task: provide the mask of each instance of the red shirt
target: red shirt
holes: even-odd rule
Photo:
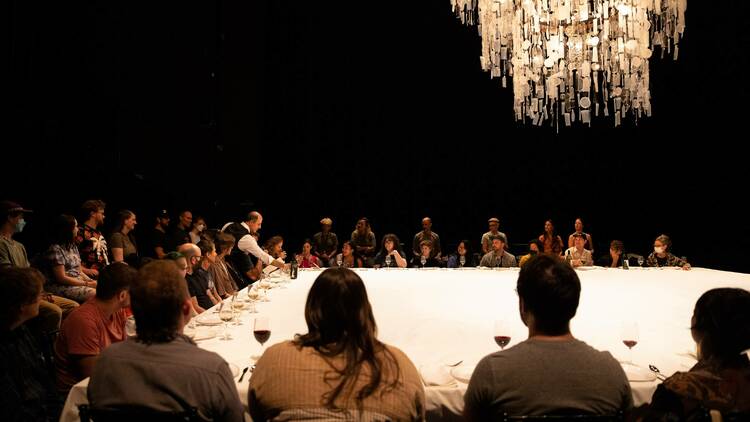
[[[75,362],[76,358],[95,356],[111,344],[122,341],[126,338],[125,327],[127,317],[124,309],[120,309],[108,319],[100,308],[94,304],[95,299],[91,299],[70,313],[63,323],[55,345],[55,362],[58,388],[62,390],[68,390],[75,384],[84,378],[78,371]]]

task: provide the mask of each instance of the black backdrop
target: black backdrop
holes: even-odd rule
[[[75,211],[82,200],[99,197],[107,201],[110,221],[118,208],[135,209],[143,229],[156,209],[189,207],[217,227],[246,205],[264,212],[263,236],[284,235],[287,250],[297,250],[301,239],[314,233],[322,216],[332,216],[336,233],[347,237],[359,216],[368,216],[378,237],[395,231],[407,244],[427,214],[448,247],[464,236],[477,243],[489,216],[498,216],[512,243],[522,243],[542,232],[544,218],[552,217],[564,239],[572,230],[573,218],[582,216],[601,253],[612,238],[623,239],[631,252],[647,252],[656,234],[671,234],[677,255],[685,255],[696,265],[750,272],[750,227],[745,216],[748,172],[744,150],[749,40],[745,27],[747,7],[743,1],[688,1],[687,29],[678,61],[651,59],[653,118],[613,130],[609,121],[597,121],[594,128],[551,129],[522,126],[513,120],[512,93],[479,69],[480,40],[473,28],[464,27],[453,17],[449,0],[329,3],[264,0],[249,2],[91,2],[80,4],[12,0],[7,7],[8,131],[3,144],[4,181],[0,197],[16,199],[37,210],[22,238],[32,252],[39,247],[50,215]]]

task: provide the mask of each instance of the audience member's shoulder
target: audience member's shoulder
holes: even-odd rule
[[[622,369],[618,361],[613,357],[609,351],[599,350],[591,346],[584,342],[579,340],[578,343],[578,347],[586,354],[585,358],[589,360],[592,364],[596,364],[616,370],[616,372],[622,372]]]

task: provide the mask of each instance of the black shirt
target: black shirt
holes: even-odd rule
[[[214,306],[214,305],[209,296],[207,295],[206,290],[213,287],[213,282],[211,274],[206,270],[200,267],[194,271],[193,274],[189,274],[186,276],[189,292],[191,296],[195,296],[199,305],[204,309],[208,309]]]

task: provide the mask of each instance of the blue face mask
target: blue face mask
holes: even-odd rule
[[[20,219],[16,224],[14,229],[16,234],[22,232],[24,227],[25,227],[26,223],[24,219]]]

